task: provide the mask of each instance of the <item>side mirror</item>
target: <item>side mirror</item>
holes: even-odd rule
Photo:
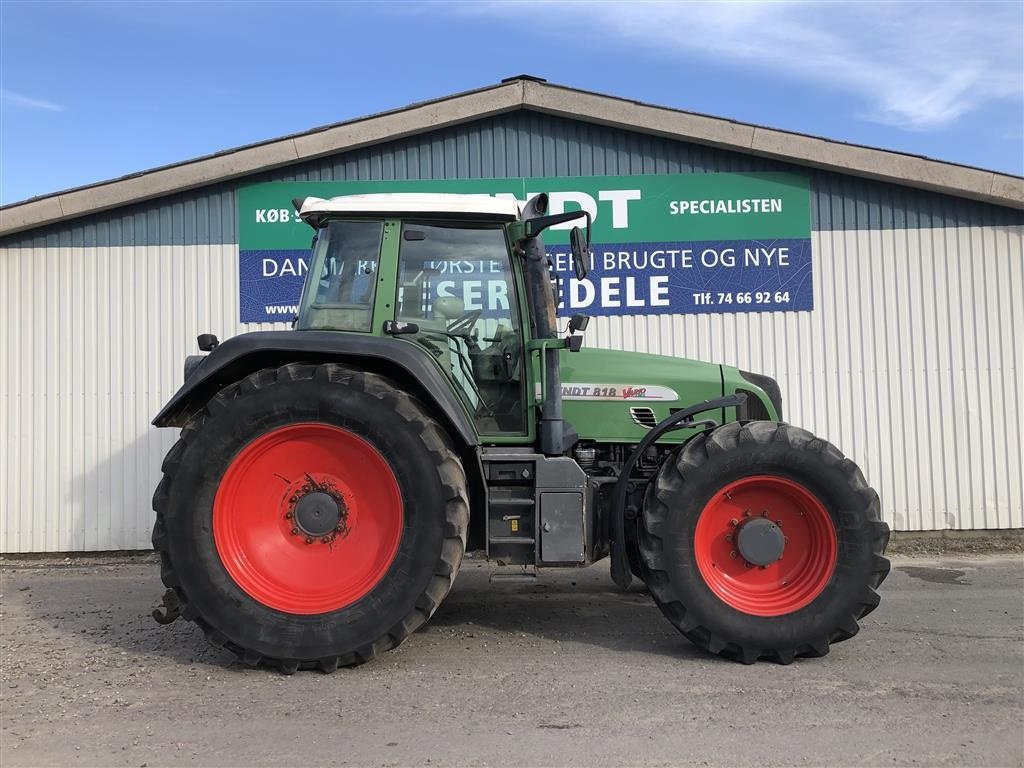
[[[200,350],[206,352],[211,352],[219,345],[219,341],[216,335],[207,333],[198,335],[197,340],[197,344]]]
[[[590,248],[588,240],[579,227],[573,227],[570,232],[570,242],[576,279],[581,281],[587,276],[588,270],[588,263],[590,255]]]
[[[590,318],[589,316],[582,314],[574,314],[570,319],[568,329],[570,333],[582,332],[585,331],[589,324]]]

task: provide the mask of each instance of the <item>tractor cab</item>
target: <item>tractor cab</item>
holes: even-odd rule
[[[527,348],[535,339],[555,339],[556,282],[543,253],[528,253],[521,243],[552,224],[586,216],[584,212],[545,217],[546,196],[540,196],[524,206],[517,201],[481,195],[423,194],[367,194],[326,199],[308,198],[294,201],[300,216],[315,229],[310,265],[295,324],[296,331],[326,330],[396,337],[424,349],[449,380],[472,418],[481,438],[533,438],[535,429],[529,414],[531,401],[539,405],[543,399],[528,391],[530,376]],[[576,264],[584,265],[588,240],[576,228],[572,238]],[[559,386],[542,396],[560,400]],[[557,358],[545,351],[558,371]],[[568,348],[566,340],[551,345]],[[579,349],[579,337],[572,342]]]

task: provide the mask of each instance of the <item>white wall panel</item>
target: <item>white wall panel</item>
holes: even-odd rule
[[[175,439],[175,430],[157,430],[148,423],[180,383],[183,357],[195,352],[195,335],[211,329],[225,337],[245,330],[237,321],[237,247],[224,245],[12,249],[0,252],[0,297],[4,327],[0,340],[0,358],[5,362],[0,382],[0,507],[0,552],[81,551],[148,548],[153,514],[149,505],[162,457]]]
[[[1024,526],[1022,478],[1024,431],[1024,236],[1021,226],[817,232],[813,235],[815,310],[810,313],[783,313],[595,318],[589,329],[587,344],[720,361],[775,375],[783,389],[787,419],[829,439],[858,461],[881,494],[886,517],[898,530],[985,529]],[[284,324],[242,327],[238,322],[237,246],[47,247],[0,250],[0,361],[0,552],[83,551],[148,548],[152,516],[150,498],[175,431],[153,429],[148,422],[180,383],[182,359],[195,351],[195,335],[208,330],[225,337],[246,330],[286,328]]]
[[[813,232],[815,311],[808,313],[765,313],[594,318],[588,330],[587,344],[713,360],[776,376],[782,388],[786,420],[826,437],[859,463],[881,496],[886,519],[898,530],[988,529],[1024,527],[1024,401],[1024,227],[955,227],[945,228]]]

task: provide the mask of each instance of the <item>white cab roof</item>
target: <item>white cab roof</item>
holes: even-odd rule
[[[416,193],[377,193],[340,196],[328,199],[308,197],[303,200],[298,214],[306,221],[322,219],[325,214],[424,214],[463,215],[514,220],[519,217],[519,202],[513,199],[498,198],[480,194]]]

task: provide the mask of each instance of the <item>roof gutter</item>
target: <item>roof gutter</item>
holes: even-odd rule
[[[329,126],[312,131],[248,146],[104,182],[32,199],[0,208],[0,237],[60,221],[153,199],[330,155],[479,119],[521,108],[523,97],[522,81],[515,81]]]
[[[940,161],[925,157],[858,145],[652,105],[554,85],[524,82],[524,106],[542,112],[675,139],[680,139],[773,159],[981,201],[1024,210],[1024,177]]]
[[[940,161],[925,157],[861,146],[652,105],[546,83],[534,78],[520,77],[493,86],[425,102],[108,181],[32,199],[0,208],[0,236],[141,202],[368,146],[448,127],[523,108],[577,120],[698,143],[820,169],[972,199],[1011,208],[1024,209],[1024,178]]]

